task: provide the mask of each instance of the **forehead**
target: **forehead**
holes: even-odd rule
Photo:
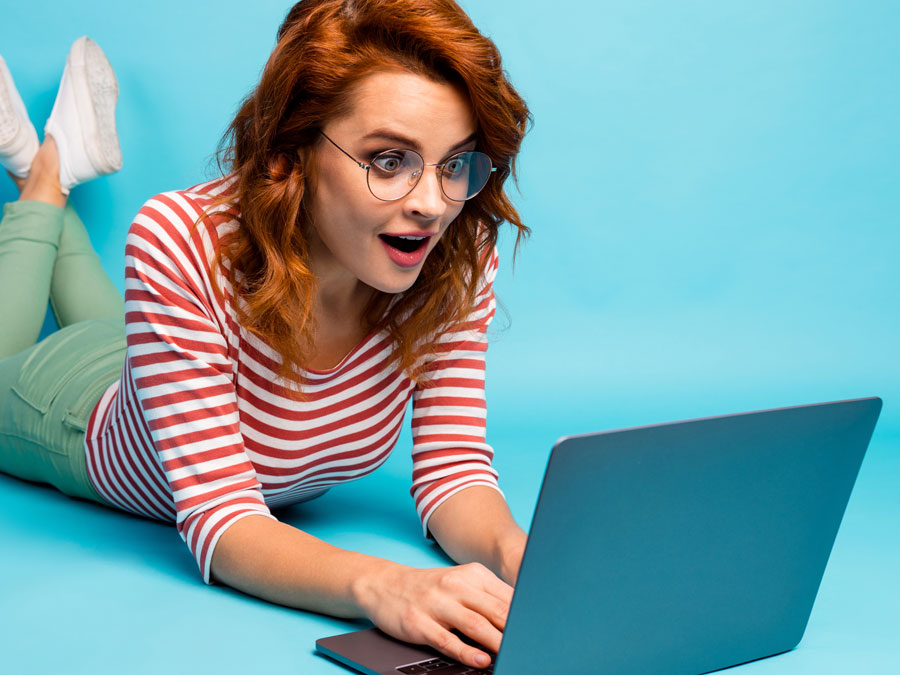
[[[376,130],[389,130],[415,141],[427,148],[457,143],[476,131],[470,104],[464,92],[450,84],[438,82],[406,71],[381,71],[365,76],[349,94],[350,113],[334,124],[358,139]]]

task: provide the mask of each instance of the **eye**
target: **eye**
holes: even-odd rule
[[[380,170],[389,173],[396,172],[401,166],[403,164],[404,156],[398,153],[384,153],[377,156],[372,160],[372,164]]]
[[[468,164],[469,157],[468,152],[450,159],[444,166],[444,172],[453,175],[458,174],[465,170],[467,164]]]

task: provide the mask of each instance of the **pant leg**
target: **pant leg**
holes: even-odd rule
[[[5,204],[0,222],[0,359],[16,354],[35,344],[41,330],[45,316],[53,269],[63,223],[63,208],[37,201],[17,201]]]
[[[0,231],[0,471],[27,480],[51,484],[67,495],[109,505],[91,485],[85,462],[84,442],[87,420],[105,389],[120,376],[125,357],[124,303],[93,252],[85,228],[70,205],[65,209],[38,201],[18,201],[4,205]],[[61,329],[35,344],[42,329],[48,294]],[[89,320],[78,320],[87,313]]]
[[[85,458],[85,434],[90,414],[107,388],[120,377],[124,365],[126,352],[125,326],[121,319],[94,319],[67,326],[17,354],[0,360],[0,472],[33,482],[48,483],[67,495],[111,506],[97,491],[90,481]]]
[[[124,317],[124,299],[105,271],[99,257],[92,246],[86,229],[71,204],[67,204],[63,216],[63,223],[53,270],[50,291],[50,304],[60,328],[88,319],[110,318],[119,319]]]

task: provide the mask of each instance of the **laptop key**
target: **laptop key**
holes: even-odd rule
[[[480,672],[478,671],[472,671],[470,667],[457,664],[454,664],[428,671],[429,675],[463,675],[474,672]]]
[[[422,661],[418,663],[396,668],[396,670],[407,675],[491,675],[493,672],[493,662],[484,670],[475,669],[458,663],[454,661],[450,661],[442,657]]]
[[[453,663],[440,659],[433,660],[396,668],[396,670],[407,675],[420,675],[424,674],[433,675],[491,675],[493,663],[488,670],[480,670],[471,668],[457,663]]]

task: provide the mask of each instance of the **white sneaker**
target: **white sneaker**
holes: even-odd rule
[[[86,35],[75,41],[70,50],[58,93],[52,110],[43,132],[52,135],[58,147],[60,168],[60,183],[63,194],[68,194],[71,187],[119,170],[123,164],[115,124],[115,107],[118,95],[117,81],[111,65],[98,45]]]
[[[4,60],[0,56],[0,163],[12,173],[23,178],[28,176],[35,155],[39,147],[39,143],[36,132]]]

